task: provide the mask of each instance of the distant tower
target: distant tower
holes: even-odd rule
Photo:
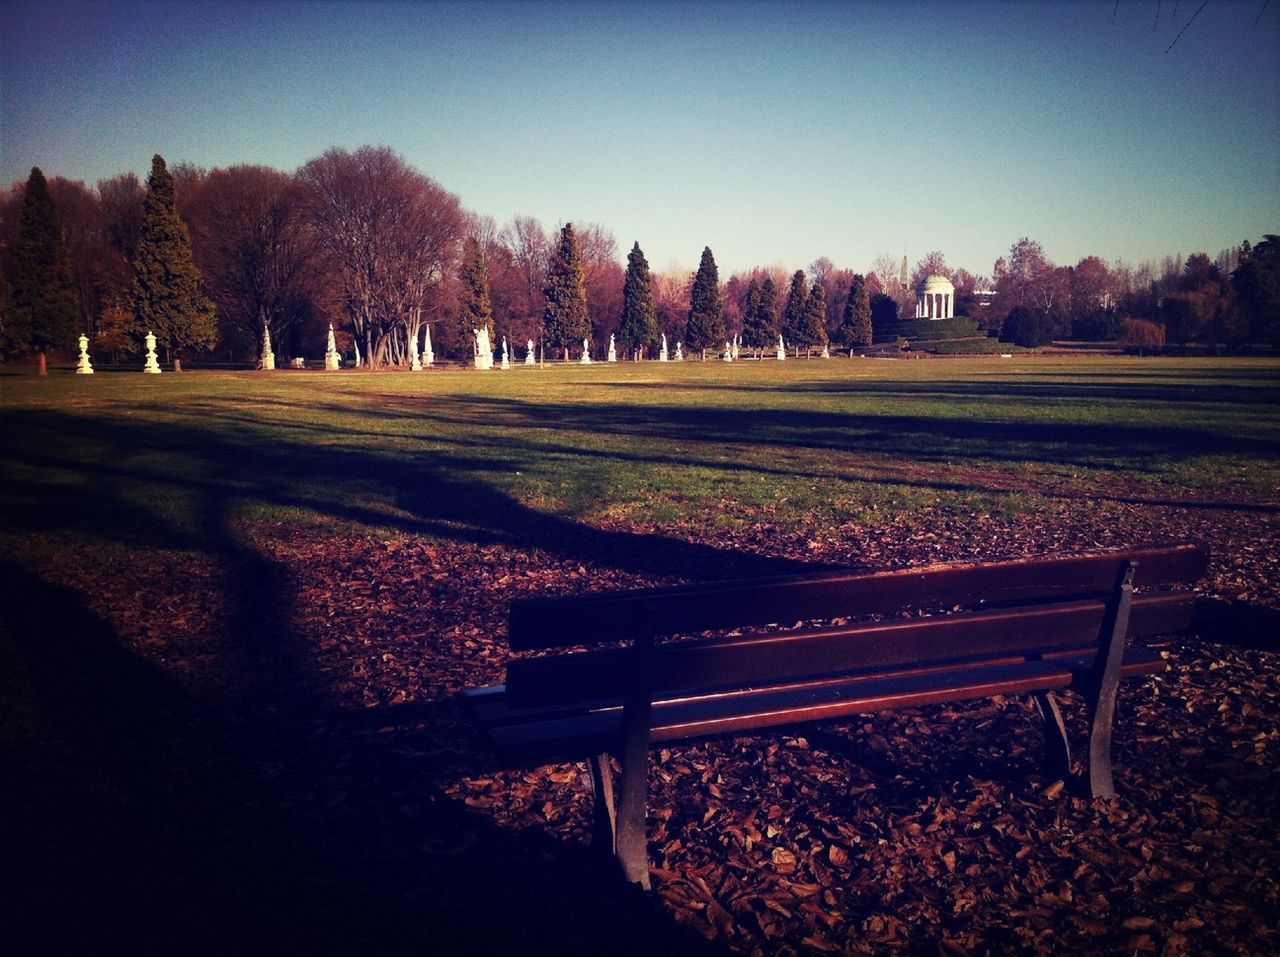
[[[908,262],[907,256],[904,255],[901,265],[899,279],[902,286],[906,287],[909,279]]]

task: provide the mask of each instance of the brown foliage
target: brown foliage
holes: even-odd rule
[[[1259,609],[1280,609],[1280,562],[1273,547],[1276,513],[1242,503],[1129,504],[1059,500],[1036,519],[931,513],[809,535],[778,530],[763,513],[752,526],[606,527],[624,552],[656,533],[665,542],[715,543],[716,553],[689,548],[658,577],[622,570],[621,551],[583,546],[555,554],[527,547],[246,524],[219,550],[119,551],[52,539],[27,604],[45,602],[41,641],[18,620],[1,680],[8,816],[25,827],[9,858],[20,875],[10,939],[40,929],[44,949],[224,951],[267,946],[412,949],[452,946],[532,952],[693,952],[671,921],[736,953],[1097,954],[1269,954],[1280,892],[1276,877],[1280,700],[1276,654],[1235,627],[1230,646],[1192,637],[1167,646],[1168,673],[1124,688],[1116,732],[1118,800],[1092,803],[1037,770],[1041,736],[1028,703],[1011,697],[869,717],[848,724],[660,748],[652,754],[650,794],[654,897],[644,901],[578,851],[590,827],[582,770],[572,765],[499,770],[452,701],[458,690],[502,679],[506,606],[512,598],[743,574],[744,562],[762,557],[871,566],[1009,556],[1192,538],[1209,542],[1214,558],[1205,592]],[[1067,722],[1080,728],[1082,703],[1069,697]],[[213,905],[223,919],[214,927],[198,919]],[[79,607],[77,629],[62,618]]]

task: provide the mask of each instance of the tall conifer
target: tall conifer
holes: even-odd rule
[[[617,336],[618,342],[636,358],[645,347],[657,347],[661,336],[652,295],[650,267],[637,241],[628,256],[628,261],[623,290],[623,309]]]
[[[854,349],[867,347],[871,344],[872,338],[871,310],[870,301],[864,275],[854,274],[843,313],[842,320],[837,332],[837,342],[841,347],[849,349],[851,356]]]
[[[151,330],[176,360],[188,348],[211,348],[218,340],[214,304],[204,295],[201,273],[193,261],[188,227],[176,211],[176,193],[174,180],[162,157],[157,154],[153,158],[144,205],[144,219],[133,263],[133,307],[139,335]]]
[[[806,300],[802,318],[803,340],[806,350],[827,345],[828,339],[825,327],[826,308],[825,290],[821,283],[814,281]]]
[[[547,345],[565,350],[564,359],[568,360],[568,346],[577,344],[591,333],[581,256],[572,223],[566,223],[562,229],[559,241],[549,260],[546,286],[544,290],[543,334]]]
[[[463,259],[459,273],[461,288],[459,296],[459,327],[464,341],[470,340],[475,330],[487,328],[492,342],[493,330],[493,319],[490,295],[490,284],[482,249],[476,238],[468,236],[464,243]]]
[[[760,281],[754,277],[750,281],[748,287],[741,304],[742,326],[742,334],[743,344],[749,348],[758,348],[762,345],[757,327],[760,307]]]
[[[704,247],[699,268],[695,276],[690,295],[690,310],[687,321],[685,340],[690,348],[700,350],[704,362],[707,348],[718,348],[725,336],[717,269],[712,252],[709,247]]]
[[[781,320],[781,332],[787,344],[798,350],[800,346],[806,344],[806,333],[804,313],[808,300],[808,292],[804,270],[797,270],[792,277],[788,294]]]
[[[14,254],[12,301],[6,337],[14,351],[34,351],[40,355],[42,373],[46,351],[56,348],[71,349],[80,308],[79,296],[74,286],[55,202],[42,172],[38,167],[33,167],[25,187]]]

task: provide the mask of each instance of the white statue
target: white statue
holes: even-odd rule
[[[94,374],[88,353],[88,335],[82,334],[78,341],[80,353],[75,371],[78,374]]]
[[[824,343],[823,349],[821,355],[821,359],[829,359],[830,357],[829,348],[827,343]]]
[[[422,371],[422,366],[417,347],[417,337],[416,334],[410,338],[409,345],[410,371]]]
[[[507,337],[503,335],[502,342],[502,351],[500,368],[503,370],[510,370],[511,366],[509,354],[509,349]]]
[[[674,357],[674,361],[683,361],[682,342],[678,341]]]
[[[475,368],[481,370],[490,370],[493,366],[493,351],[489,332],[487,326],[477,329],[473,329],[475,340]]]
[[[422,360],[424,367],[432,367],[434,363],[434,354],[432,346],[429,325],[424,325],[425,336],[423,354]]]
[[[617,363],[617,358],[615,340],[615,336],[611,333],[609,345],[607,361],[611,363]]]
[[[264,333],[262,351],[260,358],[259,368],[263,370],[275,370],[275,358],[272,349],[270,334],[268,325],[264,322]]]
[[[733,350],[730,342],[726,340],[722,354],[722,360],[726,362],[733,362]]]
[[[329,371],[338,370],[340,367],[340,358],[337,349],[335,335],[332,323],[330,323],[328,329],[328,337],[325,356],[325,370]]]
[[[153,333],[149,331],[145,337],[146,349],[146,353],[143,373],[158,374],[162,371],[159,365],[155,349],[156,343],[156,339]]]
[[[669,361],[667,339],[664,332],[661,338],[661,345],[659,357],[659,362],[665,362]]]
[[[780,334],[778,341],[776,356],[779,361],[785,360],[786,356],[783,337]]]
[[[534,344],[533,339],[527,339],[525,365],[535,365],[536,363]]]
[[[740,336],[735,335],[733,342],[732,357],[734,360],[738,360],[740,356]]]
[[[582,351],[581,364],[591,364],[592,361],[589,352],[589,344],[588,339],[584,337],[582,341]]]

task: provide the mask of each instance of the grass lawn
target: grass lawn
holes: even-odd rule
[[[848,359],[567,366],[492,372],[336,373],[0,373],[0,807],[15,890],[0,896],[0,916],[21,953],[881,953],[1273,954],[1279,871],[1280,679],[1273,630],[1246,627],[1172,644],[1168,672],[1124,692],[1116,733],[1118,802],[1095,804],[1038,775],[1039,732],[1026,701],[1005,699],[877,716],[805,735],[713,740],[654,752],[650,792],[654,895],[626,886],[581,845],[590,823],[578,768],[493,769],[455,700],[458,689],[502,680],[506,605],[516,597],[841,565],[882,567],[1198,538],[1214,555],[1202,590],[1253,623],[1280,610],[1280,360],[1016,356],[935,360]],[[1083,721],[1080,701],[1067,698],[1068,723]]]
[[[298,373],[8,377],[3,379],[4,502],[16,515],[5,536],[60,529],[121,541],[202,534],[209,522],[237,518],[350,527],[379,527],[442,537],[507,536],[541,519],[740,525],[764,519],[785,528],[811,531],[929,508],[1006,515],[1032,509],[1044,496],[1147,497],[1275,501],[1280,475],[1280,364],[1258,360],[974,359],[943,362],[866,360],[657,364],[412,374]]]

